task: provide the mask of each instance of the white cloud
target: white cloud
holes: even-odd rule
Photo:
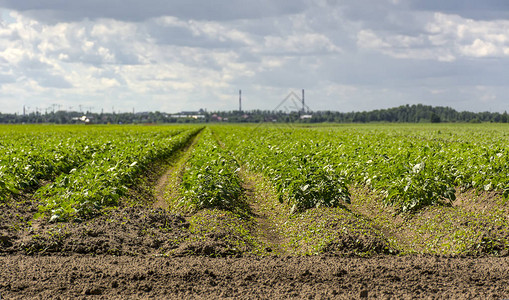
[[[509,21],[498,20],[494,21],[476,21],[469,19],[465,19],[455,15],[448,15],[441,13],[435,13],[430,21],[424,26],[424,32],[416,35],[403,35],[390,32],[370,30],[361,30],[357,37],[357,43],[360,48],[371,49],[396,58],[435,60],[447,62],[451,62],[461,57],[471,57],[475,58],[486,57],[502,57],[507,56],[507,49],[509,45]]]
[[[55,102],[66,107],[84,105],[128,111],[160,110],[175,111],[201,108],[216,109],[236,109],[238,88],[243,90],[247,109],[271,109],[291,90],[307,89],[311,109],[365,110],[411,103],[468,105],[473,110],[482,110],[487,102],[496,110],[504,111],[505,74],[509,63],[509,21],[501,19],[478,20],[464,17],[451,11],[446,13],[425,8],[414,9],[413,1],[385,0],[381,1],[361,0],[353,2],[327,0],[319,1],[226,1],[201,1],[197,11],[187,2],[153,0],[149,3],[127,0],[120,5],[111,5],[116,1],[95,1],[77,2],[60,0],[44,5],[34,0],[16,1],[0,0],[0,6],[18,10],[9,12],[9,20],[3,17],[0,23],[0,105],[10,111],[20,110],[12,101],[41,108]],[[479,91],[475,86],[483,86],[487,90]],[[229,10],[220,11],[228,5]]]
[[[423,34],[416,36],[395,35],[379,36],[373,30],[362,30],[358,33],[357,40],[357,45],[362,49],[371,49],[393,57],[402,59],[435,60],[447,62],[454,61],[456,58],[449,48],[446,47],[442,48],[431,45],[429,37]]]
[[[264,38],[264,44],[260,52],[277,53],[293,53],[301,55],[303,54],[326,53],[337,53],[342,52],[340,48],[332,43],[327,37],[321,34],[311,33],[304,33],[306,34],[293,35],[284,37],[278,36],[268,36]]]
[[[460,50],[462,54],[466,56],[479,57],[493,56],[500,55],[504,55],[502,47],[498,47],[494,44],[490,42],[484,41],[480,39],[476,39],[471,45],[461,46]]]
[[[435,41],[442,41],[437,44],[448,46],[456,51],[460,55],[475,57],[482,57],[497,56],[502,57],[507,55],[503,50],[509,46],[509,21],[504,20],[484,21],[477,21],[470,19],[465,19],[455,15],[448,15],[440,13],[435,13],[433,21],[428,24],[427,28],[435,37]]]
[[[364,48],[379,49],[383,49],[390,48],[391,46],[392,45],[385,41],[381,38],[376,35],[374,31],[370,30],[362,30],[358,33],[357,38],[357,43],[359,47]]]

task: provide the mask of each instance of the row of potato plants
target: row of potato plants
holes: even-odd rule
[[[264,173],[273,183],[282,197],[287,195],[295,208],[305,208],[322,205],[333,206],[339,204],[338,199],[347,200],[348,193],[347,184],[358,184],[380,192],[384,197],[387,204],[393,205],[403,211],[414,211],[425,206],[455,199],[456,188],[501,192],[507,199],[509,190],[508,173],[509,157],[507,138],[503,132],[476,134],[462,128],[446,128],[441,131],[428,128],[385,127],[381,129],[357,127],[342,127],[329,129],[279,128],[262,127],[254,128],[250,127],[238,128],[226,127],[218,130],[226,143],[249,168]]]
[[[302,138],[298,135],[294,135],[291,131],[282,131],[264,128],[230,128],[217,128],[218,134],[232,152],[248,169],[262,173],[271,181],[277,192],[280,202],[287,202],[293,212],[302,211],[309,208],[324,206],[331,207],[336,207],[350,202],[350,195],[347,185],[346,177],[340,172],[336,172],[334,164],[327,152],[322,149],[319,144]]]
[[[37,187],[43,180],[51,180],[60,174],[67,172],[90,158],[93,153],[98,141],[91,139],[89,132],[82,132],[78,134],[73,130],[62,130],[62,128],[51,128],[45,127],[46,131],[39,130],[29,131],[24,127],[9,127],[3,127],[0,136],[0,201],[5,201],[10,195],[19,193]]]
[[[62,173],[50,184],[44,186],[36,192],[44,204],[41,209],[43,214],[49,213],[51,220],[64,220],[71,217],[78,218],[88,217],[104,207],[117,205],[120,197],[127,193],[129,185],[135,183],[137,177],[153,163],[168,158],[177,150],[183,147],[201,128],[195,127],[191,129],[162,127],[158,127],[148,131],[131,130],[123,132],[117,132],[115,136],[98,134],[95,138],[96,142],[93,153],[88,160],[66,173]]]
[[[0,126],[0,201],[4,201],[12,195],[36,188],[48,181],[52,181],[61,174],[65,174],[85,163],[104,148],[105,141],[113,141],[123,135],[136,134],[152,134],[153,129],[141,127],[132,127],[78,126]],[[183,129],[174,129],[173,134],[179,133]]]
[[[332,142],[331,149],[342,147],[342,151],[331,152],[339,162],[348,168],[352,182],[360,183],[385,194],[385,201],[389,204],[395,205],[404,211],[413,211],[425,206],[445,201],[454,201],[457,188],[462,190],[493,191],[501,193],[507,198],[509,187],[507,166],[509,162],[508,141],[503,132],[491,133],[476,128],[473,132],[464,127],[445,127],[440,130],[408,128],[387,128],[375,130],[334,130],[328,132],[322,137]]]
[[[215,208],[227,210],[235,210],[241,207],[243,202],[242,198],[244,191],[241,180],[239,176],[240,167],[236,160],[224,149],[217,142],[208,126],[202,133],[198,141],[194,147],[190,156],[186,163],[180,186],[181,198],[179,201],[179,205],[188,209],[195,210],[206,208]]]
[[[337,165],[346,171],[351,182],[363,185],[373,190],[381,192],[385,197],[386,203],[397,207],[403,211],[414,211],[425,206],[432,205],[448,200],[455,200],[455,188],[451,174],[445,171],[450,168],[450,163],[446,158],[446,154],[439,143],[424,141],[418,141],[398,136],[394,136],[385,132],[351,132],[330,132],[323,138],[330,141],[329,149],[341,149],[337,151],[330,151],[330,155],[334,157]]]

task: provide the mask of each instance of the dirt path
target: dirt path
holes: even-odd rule
[[[276,196],[266,187],[262,183],[262,176],[249,172],[246,168],[242,168],[238,175],[241,177],[245,191],[245,196],[249,207],[250,213],[254,216],[256,227],[254,230],[253,234],[261,243],[264,247],[263,251],[269,255],[287,255],[289,254],[284,246],[287,242],[278,228],[278,225],[273,221],[277,218],[275,213],[274,207],[268,207],[268,203],[273,201],[267,201],[270,199],[274,200]],[[220,140],[218,136],[213,133],[213,135],[221,148],[225,148],[224,143]]]
[[[288,254],[284,245],[287,242],[280,232],[277,225],[274,221],[276,218],[275,211],[267,207],[267,199],[275,196],[262,187],[260,183],[261,177],[247,173],[244,169],[241,173],[241,177],[243,180],[247,198],[251,213],[254,215],[256,227],[254,234],[261,243],[265,245],[265,252],[270,255],[288,255]]]
[[[174,162],[171,166],[157,181],[154,188],[155,192],[156,201],[152,207],[157,208],[168,209],[169,206],[168,199],[172,199],[177,197],[178,189],[180,182],[181,176],[185,166],[185,164],[192,152],[192,149],[199,139],[201,134],[199,133],[182,149],[175,155]]]

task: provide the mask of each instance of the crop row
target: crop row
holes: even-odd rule
[[[347,186],[351,184],[365,186],[384,195],[386,203],[395,206],[403,211],[414,211],[424,206],[454,200],[457,188],[499,192],[509,197],[509,160],[508,141],[503,132],[481,134],[445,128],[441,131],[419,130],[412,128],[395,130],[391,128],[380,129],[351,127],[328,129],[245,127],[226,127],[217,129],[218,133],[232,152],[250,169],[262,172],[275,186],[281,198],[286,198],[295,210],[317,206],[337,206],[344,200],[348,201],[349,192]]]
[[[295,128],[216,126],[203,131],[186,164],[181,185],[181,205],[198,209],[214,207],[232,210],[241,205],[243,190],[239,176],[240,162],[250,170],[263,174],[274,186],[281,202],[287,202],[294,212],[321,206],[338,206],[350,201],[349,185],[357,185],[379,192],[385,198],[385,202],[403,211],[414,211],[424,206],[454,200],[458,188],[464,190],[493,191],[509,198],[509,138],[504,128],[487,129],[468,127],[380,127],[345,126],[330,128]],[[108,127],[9,126],[0,128],[0,202],[15,194],[37,189],[36,193],[43,205],[42,211],[55,219],[64,219],[73,216],[86,216],[105,206],[114,205],[141,173],[154,162],[167,158],[189,141],[202,128],[194,127]],[[221,147],[216,140],[215,135],[224,143]]]
[[[0,179],[2,183],[0,193],[5,200],[10,195],[41,186],[36,192],[42,203],[42,212],[50,215],[53,220],[65,219],[71,216],[79,217],[90,215],[102,207],[117,204],[118,198],[125,194],[129,185],[133,183],[138,175],[154,162],[167,158],[184,144],[201,129],[194,127],[86,127],[52,127],[50,131],[28,126],[35,131],[27,131],[22,127],[14,127],[9,131],[2,132],[2,153],[0,159]]]
[[[193,209],[212,208],[217,208],[229,210],[233,210],[239,207],[244,190],[238,173],[240,169],[237,161],[232,158],[228,152],[219,146],[210,129],[206,128],[202,133],[199,140],[193,149],[190,157],[186,163],[181,185],[181,196],[180,205]]]
[[[19,133],[15,132],[7,133],[4,132],[0,140],[0,201],[4,201],[10,194],[16,194],[20,192],[37,186],[44,180],[51,180],[60,174],[70,171],[74,167],[79,165],[89,158],[94,153],[93,149],[97,147],[96,140],[90,139],[87,133],[77,135],[70,131],[62,131],[60,132],[49,131],[35,133],[27,132]]]
[[[315,143],[309,143],[309,140],[303,139],[298,135],[292,135],[291,131],[283,132],[260,128],[253,130],[253,128],[217,128],[220,137],[234,154],[251,170],[263,173],[272,183],[278,194],[279,199],[282,203],[286,201],[293,211],[301,211],[309,208],[322,206],[335,207],[350,202],[350,197],[345,176],[341,172],[337,172],[334,167],[334,162],[328,154]]]
[[[38,191],[45,204],[44,211],[51,211],[51,218],[60,219],[70,216],[88,216],[102,207],[116,205],[119,198],[127,192],[127,187],[134,182],[138,175],[154,162],[169,157],[177,150],[183,147],[200,128],[180,132],[176,131],[168,131],[156,132],[146,135],[130,135],[110,141],[105,141],[100,149],[96,151],[92,158],[78,168],[72,169],[69,173],[60,175],[53,183],[45,186]]]

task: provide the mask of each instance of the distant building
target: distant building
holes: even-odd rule
[[[177,118],[184,118],[201,119],[205,118],[205,115],[202,113],[206,112],[202,109],[198,110],[200,111],[183,111],[176,114],[170,116],[170,117]]]
[[[213,114],[211,117],[212,120],[215,121],[222,121],[223,119],[222,117],[217,115],[218,114]]]
[[[94,118],[90,117],[88,117],[84,115],[80,117],[73,117],[72,120],[76,122],[81,122],[85,124],[89,124],[93,123],[90,121]]]

